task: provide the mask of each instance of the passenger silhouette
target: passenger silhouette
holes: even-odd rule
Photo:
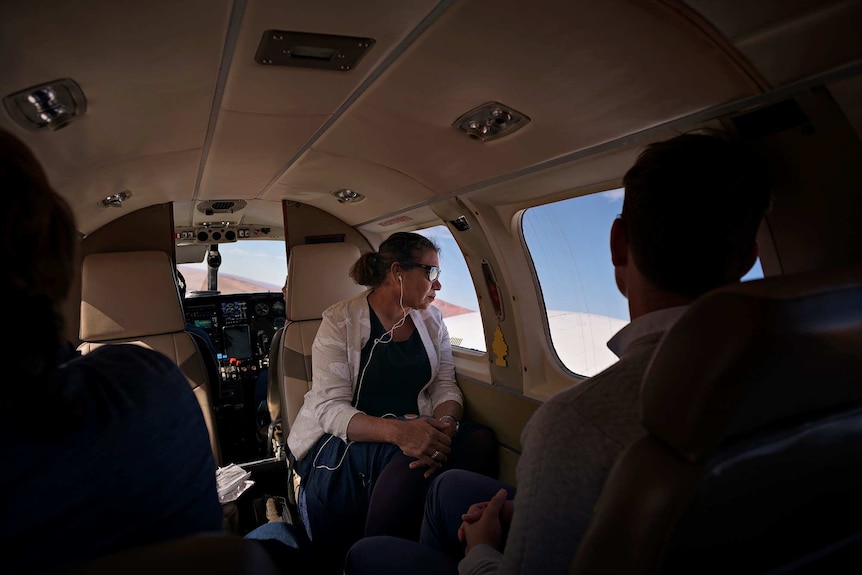
[[[4,497],[4,511],[0,515],[1,573],[59,571],[111,552],[206,531],[221,531],[223,521],[215,485],[215,464],[203,415],[188,382],[174,362],[158,352],[132,345],[106,345],[85,356],[77,355],[64,336],[63,305],[75,277],[77,233],[74,217],[67,203],[51,187],[41,167],[27,147],[10,133],[0,130],[0,186],[5,194],[2,229],[0,280],[7,324],[15,328],[15,336],[7,341],[8,364],[0,410],[0,466],[0,491]]]

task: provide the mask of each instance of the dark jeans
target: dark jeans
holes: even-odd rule
[[[412,575],[434,575],[447,574],[458,575],[457,565],[464,554],[464,545],[457,539],[457,532],[462,522],[461,516],[472,504],[487,501],[501,488],[507,489],[510,499],[514,498],[516,489],[500,481],[473,472],[462,470],[450,470],[442,474],[433,481],[428,493],[419,542],[390,536],[366,537],[352,546],[346,558],[345,573],[349,575],[394,574],[404,573],[407,568]]]
[[[351,545],[363,536],[388,535],[418,540],[426,496],[433,477],[425,479],[424,468],[412,470],[408,466],[413,459],[402,454],[396,445],[355,442],[348,447],[335,437],[324,446],[327,439],[323,438],[296,467],[302,478],[303,491],[299,504],[314,547],[323,550],[323,555],[340,562]],[[445,467],[472,469],[491,476],[498,475],[498,456],[496,436],[489,428],[463,421],[461,429],[453,442],[453,450]]]
[[[299,527],[279,521],[263,524],[245,535],[245,539],[256,541],[266,552],[280,570],[286,574],[294,574],[317,573],[321,561],[307,540],[301,526]]]

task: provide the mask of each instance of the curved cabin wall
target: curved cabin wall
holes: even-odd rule
[[[366,252],[372,249],[367,239],[353,228],[329,213],[312,206],[292,201],[283,201],[282,203],[285,226],[285,235],[288,252],[290,247],[310,243],[308,238],[343,235],[345,242],[355,244],[361,252]]]

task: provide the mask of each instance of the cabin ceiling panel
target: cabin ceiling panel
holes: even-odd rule
[[[317,151],[392,167],[441,194],[527,167],[533,164],[605,142],[718,104],[758,93],[757,85],[721,50],[674,11],[659,4],[612,1],[589,3],[534,2],[475,0],[451,6],[314,145]],[[530,116],[532,121],[513,135],[486,143],[471,140],[451,125],[462,113],[493,99]]]
[[[527,206],[554,201],[572,196],[571,191],[589,187],[589,192],[600,191],[596,188],[612,189],[620,184],[623,174],[633,165],[643,146],[632,146],[599,154],[551,168],[524,177],[511,180],[487,187],[464,196],[471,200],[498,207],[501,212],[512,213]]]
[[[386,166],[344,156],[336,156],[310,148],[267,192],[264,197],[270,199],[286,198],[315,206],[330,213],[351,225],[371,219],[383,213],[388,213],[433,197],[433,191],[410,176]],[[365,200],[357,203],[341,204],[330,193],[340,188],[348,188],[366,196]]]
[[[685,0],[688,4],[713,24],[754,66],[773,86],[780,86],[862,58],[862,0],[768,0],[753,2],[749,0]]]
[[[201,183],[198,199],[254,198],[264,189],[283,167],[287,160],[293,157],[326,119],[326,116],[287,116],[239,113],[221,110]]]
[[[283,231],[284,223],[282,205],[280,201],[271,201],[258,199],[250,200],[242,216],[241,223],[249,223],[260,226],[268,226],[274,228],[281,228]]]
[[[178,197],[187,197],[196,180],[200,157],[200,150],[188,150],[163,154],[139,157],[111,164],[83,174],[55,187],[59,193],[68,199],[76,209],[79,231],[88,234],[113,220],[144,207],[169,202]],[[132,196],[118,208],[100,206],[101,200],[124,190],[132,191]]]
[[[690,6],[708,20],[732,42],[749,35],[755,30],[771,28],[778,22],[791,21],[817,11],[824,6],[839,4],[846,0],[759,0],[755,1],[745,0],[681,0],[681,2]]]
[[[357,228],[368,238],[370,242],[376,249],[390,234],[401,231],[410,231],[426,227],[441,225],[440,217],[431,207],[426,205],[401,213],[396,217],[376,222],[365,224]]]
[[[267,114],[300,115],[327,115],[333,113],[340,105],[437,4],[437,0],[362,0],[332,0],[324,2],[309,2],[305,0],[248,0],[222,103],[222,109]],[[264,31],[270,29],[374,38],[375,43],[354,70],[343,72],[257,64],[254,58]]]
[[[197,165],[204,142],[232,2],[228,0],[155,1],[143,2],[92,0],[75,2],[51,1],[3,0],[0,9],[0,96],[59,78],[70,77],[80,85],[87,99],[87,114],[57,132],[28,132],[13,124],[4,109],[0,115],[0,125],[23,139],[44,165],[52,182],[71,194],[90,193],[71,188],[77,181],[89,191],[104,188],[101,181],[87,181],[81,176],[94,169],[135,165],[134,157],[154,166],[165,160],[161,171],[172,169],[174,154],[194,156]],[[105,221],[104,216],[93,219],[89,211],[77,214],[84,229],[93,229],[96,221]],[[194,188],[194,178],[188,190],[173,190],[180,195],[190,195]],[[185,172],[171,178],[174,182],[185,179]]]

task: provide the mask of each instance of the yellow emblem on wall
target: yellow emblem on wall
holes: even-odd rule
[[[508,352],[508,347],[505,341],[500,325],[498,323],[492,344],[492,351],[495,357],[494,363],[499,366],[503,367],[507,367],[508,363],[506,359]]]

